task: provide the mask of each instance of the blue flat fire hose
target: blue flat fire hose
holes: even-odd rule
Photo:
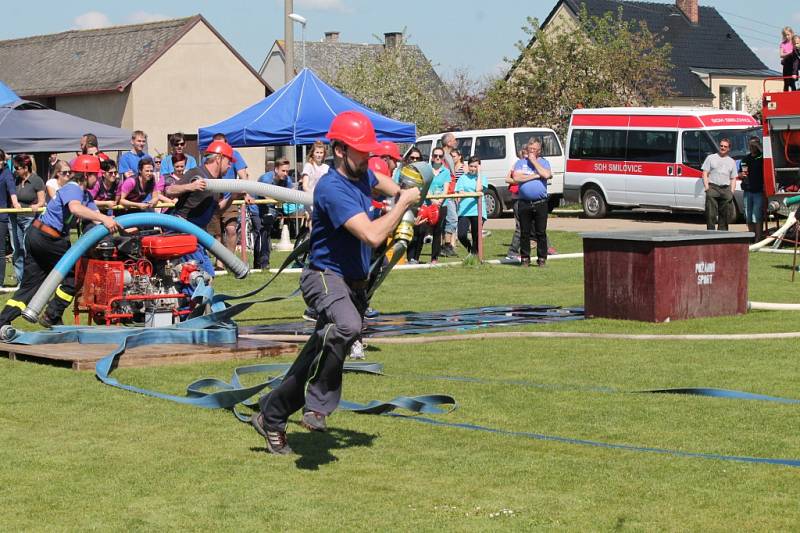
[[[277,387],[290,365],[257,365],[236,370],[230,383],[214,378],[201,379],[189,385],[184,396],[170,395],[121,383],[110,375],[127,349],[156,344],[235,344],[238,339],[238,329],[232,318],[255,304],[278,301],[292,297],[299,293],[299,289],[286,296],[275,296],[253,301],[242,302],[226,307],[227,302],[254,296],[269,286],[284,269],[307,250],[307,241],[296,248],[283,263],[277,272],[261,286],[242,295],[215,295],[212,288],[200,281],[191,297],[200,305],[209,304],[212,312],[168,327],[141,329],[122,327],[58,326],[50,330],[34,332],[18,332],[10,343],[28,345],[70,343],[93,344],[118,344],[114,350],[95,364],[96,377],[105,384],[128,391],[197,407],[230,409],[242,422],[250,420],[235,409],[239,405],[253,407],[258,403],[250,399],[266,388]],[[365,404],[344,401],[340,404],[342,409],[367,414],[378,414],[401,408],[418,413],[439,414],[455,408],[455,399],[440,394],[413,397],[400,396],[389,401],[371,401]],[[168,215],[149,213],[123,215],[116,219],[122,227],[160,225],[195,235],[200,243],[208,248],[217,247],[212,236],[189,222]],[[73,267],[76,261],[109,232],[104,226],[97,226],[81,237],[53,268],[52,278],[59,283]],[[242,386],[238,375],[279,372],[277,376],[252,386]],[[347,363],[344,371],[380,374],[383,367],[374,363]],[[39,302],[34,309],[36,315],[46,303],[50,293],[40,289]],[[231,260],[238,276],[246,275],[247,267]],[[452,409],[442,409],[440,405],[452,405]],[[56,286],[57,282],[51,281],[50,285]]]
[[[143,329],[120,327],[102,327],[59,326],[47,331],[18,333],[10,343],[27,345],[67,343],[98,344],[118,343],[117,349],[96,363],[96,376],[101,382],[114,387],[148,396],[202,408],[230,410],[241,421],[249,421],[249,415],[238,412],[239,406],[257,410],[257,402],[253,398],[265,389],[278,386],[291,365],[287,364],[259,364],[236,368],[229,382],[214,378],[203,378],[188,385],[184,396],[163,393],[121,383],[110,375],[127,348],[158,344],[232,344],[237,342],[238,330],[233,317],[255,304],[288,298],[298,293],[238,303],[225,307],[227,302],[254,296],[269,285],[294,258],[293,253],[264,285],[242,295],[215,295],[210,287],[199,284],[193,297],[211,306],[212,312],[168,327]],[[655,453],[683,457],[800,467],[800,460],[726,455],[611,443],[519,431],[513,431],[466,423],[453,423],[420,416],[407,416],[391,412],[399,408],[415,413],[438,414],[452,411],[457,405],[455,399],[448,395],[424,395],[412,397],[401,396],[388,401],[373,400],[364,404],[346,401],[339,402],[341,409],[364,414],[381,414],[431,425],[570,444],[631,451]],[[800,400],[715,388],[677,388],[637,391],[633,393],[681,394],[751,401],[765,401],[797,405]],[[432,376],[427,379],[503,384],[551,388],[553,385],[543,385],[517,380],[488,380],[479,378],[452,376]],[[344,372],[382,375],[382,365],[378,363],[345,363]],[[84,249],[67,268],[59,262],[58,266],[65,274],[88,247],[84,243],[82,247],[76,246],[86,238],[97,240],[97,227],[79,240],[73,248],[77,250]],[[246,387],[240,377],[255,374],[269,374],[268,379]],[[599,392],[619,392],[608,388],[595,387],[588,390]],[[207,242],[206,233],[200,243]]]

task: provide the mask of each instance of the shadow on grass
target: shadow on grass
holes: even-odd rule
[[[322,466],[339,460],[331,451],[338,449],[345,449],[355,447],[371,447],[378,435],[337,428],[329,428],[326,433],[301,431],[287,434],[289,443],[295,453],[294,457],[297,468],[305,470],[318,470]],[[251,451],[262,453],[268,453],[265,447],[251,447]]]

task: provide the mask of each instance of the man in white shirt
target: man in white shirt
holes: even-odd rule
[[[736,161],[729,155],[730,149],[730,140],[724,137],[719,143],[719,153],[709,155],[705,160],[702,166],[704,190],[706,195],[705,210],[707,229],[724,231],[728,231],[728,216],[730,204],[733,200],[733,191],[735,187],[737,174]]]

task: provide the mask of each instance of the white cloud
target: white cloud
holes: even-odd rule
[[[99,28],[111,26],[112,25],[111,21],[107,15],[98,11],[89,11],[78,16],[73,19],[73,25],[74,29],[82,30]]]
[[[159,21],[169,19],[167,15],[156,13],[150,13],[143,11],[137,11],[132,13],[126,17],[126,22],[133,24],[139,24]]]
[[[347,13],[352,10],[345,4],[343,0],[297,0],[294,4],[296,10],[299,11],[305,10],[322,11],[334,11],[343,13]]]

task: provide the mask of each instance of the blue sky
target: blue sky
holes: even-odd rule
[[[516,57],[515,43],[527,36],[521,29],[527,15],[544,19],[555,4],[556,0],[525,2],[505,0],[458,0],[451,2],[432,2],[428,0],[408,0],[401,2],[354,0],[294,0],[294,11],[307,19],[306,40],[320,40],[325,31],[340,31],[343,42],[375,43],[384,32],[407,30],[412,43],[419,45],[441,75],[447,78],[456,68],[468,68],[475,78],[504,70],[503,57]],[[36,3],[35,13],[24,3],[16,2],[3,8],[3,39],[64,31],[70,29],[116,25],[187,16],[200,12],[258,70],[273,41],[283,37],[283,0],[170,2],[141,0],[134,3],[43,0]],[[744,40],[769,67],[778,69],[777,50],[780,29],[787,24],[800,30],[800,3],[788,0],[700,0],[700,5],[716,7]],[[300,26],[295,24],[296,39],[300,40]]]

